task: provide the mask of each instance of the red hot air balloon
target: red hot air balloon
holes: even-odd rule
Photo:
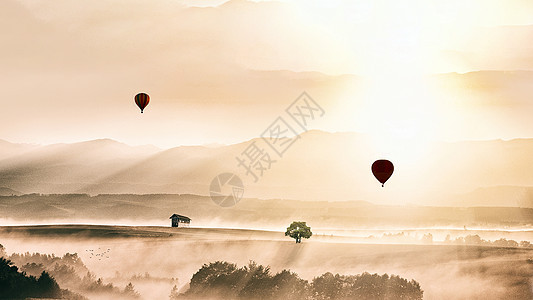
[[[143,113],[143,111],[148,104],[150,100],[150,96],[144,93],[140,93],[135,96],[135,102],[140,109],[141,109],[141,113]]]
[[[379,182],[382,183],[383,188],[384,184],[391,176],[393,174],[394,168],[393,164],[388,160],[378,160],[373,163],[371,168],[374,175]]]

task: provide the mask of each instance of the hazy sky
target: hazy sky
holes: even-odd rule
[[[329,131],[358,131],[389,138],[406,138],[415,140],[438,139],[450,140],[533,137],[529,117],[533,111],[533,73],[498,73],[434,76],[428,74],[488,70],[533,70],[533,2],[525,0],[433,1],[260,1],[144,1],[2,0],[0,4],[0,77],[4,99],[0,138],[15,142],[42,143],[70,142],[100,138],[111,138],[131,144],[153,144],[164,147],[192,144],[239,142],[259,135],[305,89],[325,108],[326,116],[312,127]],[[152,101],[142,116],[135,106],[132,96],[141,91],[151,95]]]

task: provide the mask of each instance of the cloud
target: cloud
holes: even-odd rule
[[[0,3],[1,42],[9,46],[0,48],[0,79],[3,83],[5,122],[11,126],[0,129],[0,136],[9,140],[46,143],[62,141],[75,141],[108,137],[135,144],[153,143],[166,146],[212,142],[236,142],[257,136],[296,97],[305,90],[319,100],[327,111],[343,111],[342,117],[332,114],[330,130],[355,130],[339,120],[350,119],[363,101],[364,87],[356,76],[327,76],[338,72],[378,69],[378,74],[390,70],[389,63],[412,58],[407,50],[419,49],[423,65],[441,64],[448,71],[458,66],[459,71],[475,68],[529,68],[529,53],[522,41],[531,39],[531,27],[519,26],[504,29],[488,28],[474,40],[466,38],[452,43],[448,36],[423,28],[436,12],[413,20],[403,29],[405,15],[397,15],[387,24],[394,9],[362,3],[353,7],[343,1],[341,6],[299,2],[203,1],[204,7],[194,7],[187,1],[159,1],[155,4],[145,1],[111,2],[58,1],[44,2],[7,0]],[[132,97],[140,91],[149,93],[153,100],[141,124],[136,118]],[[436,16],[443,32],[447,29],[446,20],[455,16],[446,10],[447,16]],[[440,53],[442,44],[449,45],[448,61],[439,61]],[[402,27],[395,31],[388,28],[397,25]],[[430,8],[416,6],[423,12]],[[400,38],[390,34],[400,32]],[[392,37],[392,46],[386,43]],[[407,46],[401,43],[407,37]]]

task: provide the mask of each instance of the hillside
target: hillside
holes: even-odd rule
[[[522,189],[533,185],[533,160],[533,139],[479,141],[431,144],[416,159],[393,155],[387,157],[395,163],[395,173],[384,189],[380,189],[369,170],[372,161],[383,157],[370,137],[354,133],[330,133],[318,131],[310,131],[301,135],[300,139],[281,157],[272,157],[275,161],[257,182],[240,167],[236,159],[250,144],[255,143],[265,149],[269,149],[263,140],[255,139],[244,143],[219,147],[185,146],[163,150],[152,147],[131,147],[112,140],[98,140],[80,143],[42,146],[0,160],[0,180],[3,186],[25,193],[86,193],[93,194],[112,193],[116,194],[127,193],[185,193],[207,195],[210,182],[218,173],[231,172],[241,177],[245,183],[245,197],[340,201],[363,200],[391,205],[412,203],[425,205],[533,207],[532,194],[528,192],[517,198],[510,198],[504,194],[500,197],[478,195],[478,192],[469,193],[481,187],[510,186]],[[10,144],[2,143],[0,147],[11,148]],[[399,146],[411,147],[407,144]]]
[[[230,208],[222,208],[213,203],[209,197],[183,194],[179,195],[100,195],[92,197],[84,194],[58,195],[35,195],[0,197],[0,218],[3,224],[73,223],[91,224],[95,222],[99,224],[166,225],[170,224],[168,219],[171,214],[178,213],[190,217],[194,226],[218,226],[242,228],[283,228],[295,220],[306,220],[309,224],[323,228],[351,228],[409,226],[418,227],[441,226],[461,227],[524,226],[533,224],[533,209],[506,207],[469,207],[393,206],[375,205],[362,201],[340,202],[283,200],[279,199],[263,200],[247,198]]]

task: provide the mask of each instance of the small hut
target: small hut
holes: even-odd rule
[[[191,219],[188,217],[176,214],[174,214],[168,219],[171,219],[171,226],[174,227],[189,227],[190,225]]]

